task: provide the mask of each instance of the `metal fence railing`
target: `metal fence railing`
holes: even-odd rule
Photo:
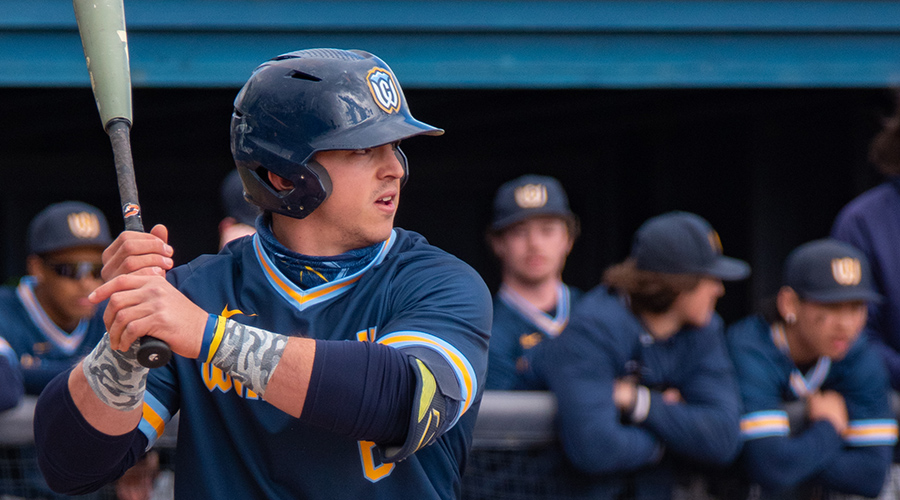
[[[549,392],[527,392],[487,391],[483,398],[473,437],[473,447],[463,479],[463,500],[563,500],[577,497],[565,474],[558,474],[563,467],[555,436],[554,423],[556,412],[556,398]],[[36,465],[32,421],[36,398],[27,397],[18,407],[0,414],[0,500],[73,498],[53,494],[44,484]],[[153,478],[130,478],[137,484],[144,484],[148,489],[155,478],[152,500],[172,499],[173,459],[177,441],[178,414],[166,427],[166,432],[155,444],[154,450],[159,459],[161,474],[154,474]],[[730,500],[730,493],[711,493],[704,476],[682,478],[675,496],[675,500]],[[123,485],[111,485],[91,495],[73,497],[85,500],[125,500],[130,497],[117,489]],[[793,429],[800,425],[805,411],[800,403],[787,407]],[[895,409],[900,408],[900,399],[894,396]]]

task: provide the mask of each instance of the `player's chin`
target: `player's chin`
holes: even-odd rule
[[[370,245],[382,242],[386,240],[390,237],[393,227],[393,217],[388,221],[382,221],[369,227],[365,234],[365,239],[367,244]]]

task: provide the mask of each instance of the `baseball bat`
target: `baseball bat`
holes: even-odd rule
[[[113,152],[123,216],[126,230],[144,232],[137,190],[130,141],[130,129],[132,125],[131,82],[123,0],[73,0],[75,14],[90,77],[91,85],[103,127],[110,137]],[[143,366],[153,368],[165,365],[171,357],[171,350],[163,340],[145,336],[140,339],[138,359]]]

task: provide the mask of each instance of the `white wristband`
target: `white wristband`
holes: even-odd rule
[[[634,408],[630,417],[631,421],[635,423],[641,423],[647,418],[650,407],[650,392],[647,387],[638,385],[636,388],[636,396]]]

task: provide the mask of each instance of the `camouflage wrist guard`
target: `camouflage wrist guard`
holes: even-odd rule
[[[83,372],[92,390],[103,403],[112,408],[122,411],[129,411],[137,408],[142,405],[149,368],[141,366],[137,360],[137,353],[140,343],[135,341],[126,352],[122,352],[111,349],[108,333],[106,333],[96,347],[83,361]]]
[[[239,323],[228,319],[225,324],[224,331],[221,341],[212,359],[212,364],[221,369],[248,388],[262,397],[265,392],[268,382],[284,351],[289,337]]]

